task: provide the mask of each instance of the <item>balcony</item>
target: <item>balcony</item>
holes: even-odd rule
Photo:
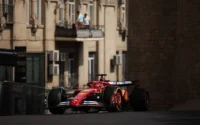
[[[14,18],[13,13],[14,9],[14,5],[10,4],[0,4],[0,17],[1,21],[6,21],[6,24],[12,24],[13,22],[13,16]],[[3,18],[4,16],[4,20]]]
[[[76,29],[74,25],[72,26],[62,27],[57,25],[56,27],[55,36],[55,37],[76,38],[103,38],[104,36],[103,29],[102,31],[103,26],[90,26],[89,30],[88,28],[80,28]]]

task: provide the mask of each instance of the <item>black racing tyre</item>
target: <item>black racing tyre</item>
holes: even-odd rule
[[[118,112],[122,110],[122,102],[120,106],[115,105],[111,105],[110,103],[111,97],[114,93],[115,95],[115,92],[120,92],[121,97],[121,101],[122,99],[121,90],[116,87],[106,87],[104,90],[103,95],[103,99],[104,103],[108,106],[106,109],[108,112]]]
[[[60,108],[56,107],[58,104],[66,99],[65,90],[64,90],[60,88],[58,88],[50,90],[48,97],[48,105],[49,111],[53,114],[64,114],[65,110],[64,108]]]
[[[130,101],[131,107],[132,107],[134,111],[148,111],[150,99],[149,93],[144,89],[142,88],[137,88],[133,89],[133,90],[130,96]]]
[[[89,113],[90,109],[89,107],[85,107],[81,110],[84,111],[85,113]]]

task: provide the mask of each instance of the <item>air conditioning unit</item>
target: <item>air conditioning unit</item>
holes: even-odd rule
[[[59,64],[49,64],[49,75],[59,75]]]
[[[122,55],[118,54],[119,55],[115,55],[113,59],[113,64],[116,65],[121,65],[122,63]]]
[[[66,53],[60,53],[60,61],[63,61],[61,62],[66,61]]]
[[[59,50],[55,50],[50,52],[49,53],[49,61],[59,61]]]

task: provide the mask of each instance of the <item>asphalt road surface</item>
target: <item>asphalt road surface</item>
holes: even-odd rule
[[[200,111],[183,111],[177,112],[173,111],[175,112],[131,112],[111,113],[106,113],[79,114],[75,114],[55,115],[43,115],[37,116],[39,115],[23,116],[1,116],[0,119],[0,125],[200,125]]]

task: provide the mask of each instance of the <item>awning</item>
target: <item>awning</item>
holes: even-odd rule
[[[16,66],[17,62],[17,54],[14,50],[8,49],[0,49],[0,66]]]

